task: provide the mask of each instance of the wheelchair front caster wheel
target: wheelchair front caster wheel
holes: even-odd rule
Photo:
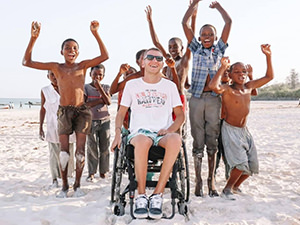
[[[114,215],[121,216],[123,216],[125,213],[125,209],[123,205],[119,203],[115,204],[113,207],[113,211]]]
[[[188,207],[186,203],[182,203],[178,202],[177,204],[178,206],[178,210],[179,214],[184,215],[186,215],[188,212]]]

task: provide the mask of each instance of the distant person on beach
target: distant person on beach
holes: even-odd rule
[[[230,168],[227,162],[222,141],[222,134],[221,130],[222,126],[225,116],[225,108],[223,102],[222,104],[221,113],[220,132],[218,139],[218,151],[216,156],[216,160],[215,175],[219,166],[220,160],[222,159],[224,163],[225,169],[225,177],[226,181],[229,177],[230,173]],[[221,80],[221,84],[231,84],[231,80],[229,76],[229,66],[224,72],[222,75]],[[253,80],[253,70],[251,65],[250,64],[246,64],[248,65],[245,65],[247,71],[247,75],[249,79],[249,80]],[[251,96],[256,96],[257,94],[257,89],[253,89],[251,93]]]
[[[230,62],[228,57],[223,57],[221,61],[221,66],[214,78],[210,82],[209,87],[215,92],[222,95],[224,107],[226,112],[224,121],[222,127],[222,139],[226,158],[231,170],[229,178],[226,185],[223,190],[221,196],[230,200],[236,200],[232,193],[241,193],[240,186],[249,176],[258,172],[258,161],[256,148],[252,137],[246,125],[248,116],[250,109],[251,94],[252,90],[260,87],[272,80],[274,76],[271,58],[270,44],[265,44],[260,47],[266,57],[267,65],[266,75],[264,77],[246,82],[247,74],[247,68],[243,63],[239,62],[232,64],[230,68],[229,76],[232,80],[232,84],[221,84],[221,77],[222,75],[228,67]]]
[[[57,80],[60,96],[60,105],[58,111],[58,125],[59,139],[61,147],[60,157],[61,175],[63,184],[61,192],[56,196],[62,198],[67,197],[69,186],[67,176],[67,165],[70,157],[69,150],[69,135],[75,131],[76,135],[76,150],[75,154],[76,162],[76,177],[73,185],[74,195],[76,197],[86,194],[80,189],[80,181],[84,166],[85,160],[85,149],[86,135],[90,132],[91,122],[91,113],[89,107],[85,106],[84,95],[84,87],[86,71],[89,68],[95,66],[108,59],[108,53],[98,33],[99,24],[98,21],[91,21],[90,29],[97,41],[99,46],[101,55],[90,60],[86,60],[76,63],[75,61],[79,53],[79,44],[73,39],[66,39],[62,44],[61,49],[61,53],[64,57],[65,61],[64,63],[51,62],[46,63],[34,61],[31,58],[33,47],[39,35],[41,27],[41,24],[32,21],[31,30],[31,37],[23,59],[23,65],[32,68],[44,70],[50,70],[54,73]]]
[[[109,161],[110,129],[110,115],[107,107],[111,104],[111,97],[109,91],[109,85],[103,84],[101,83],[105,75],[105,68],[103,64],[100,64],[91,68],[90,75],[92,79],[91,83],[85,85],[85,89],[86,105],[91,107],[92,117],[92,121],[91,132],[88,136],[87,143],[87,154],[88,176],[86,180],[89,182],[94,182],[94,177],[97,172],[97,167],[99,167],[99,174],[101,178],[105,178],[106,174],[109,170]]]
[[[47,76],[51,83],[51,84],[42,88],[41,93],[41,102],[39,126],[39,135],[40,139],[48,142],[49,154],[49,158],[50,170],[52,178],[52,184],[50,188],[58,188],[58,178],[61,178],[60,164],[59,158],[60,150],[59,137],[57,127],[57,112],[59,105],[59,101],[60,97],[56,79],[52,71],[48,71]],[[69,141],[69,148],[70,158],[68,164],[68,177],[72,177],[74,170],[74,150],[73,143],[75,143],[75,135],[71,135]],[[46,117],[47,125],[47,131],[45,136],[43,127],[44,121]]]
[[[189,91],[192,95],[189,102],[189,115],[191,128],[191,132],[193,139],[193,154],[196,179],[195,196],[203,196],[203,186],[201,174],[202,163],[202,159],[204,156],[204,148],[206,147],[208,158],[208,177],[207,182],[208,190],[208,194],[211,198],[219,195],[215,188],[215,183],[214,176],[216,155],[218,144],[217,140],[220,132],[220,121],[221,97],[216,93],[214,93],[208,85],[211,79],[215,76],[221,63],[221,60],[227,48],[227,42],[231,28],[232,21],[229,15],[217,1],[212,2],[209,7],[213,9],[217,9],[221,15],[225,23],[220,40],[217,39],[217,35],[216,28],[210,24],[206,24],[201,27],[198,40],[193,30],[189,24],[189,21],[197,8],[200,0],[194,0],[189,7],[184,16],[182,22],[183,28],[189,44],[189,47],[193,54],[193,64],[191,86]],[[215,44],[213,43],[217,40],[219,41]]]

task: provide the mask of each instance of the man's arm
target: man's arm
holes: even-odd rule
[[[198,2],[202,0],[194,0],[189,7],[184,16],[182,21],[182,25],[184,30],[185,35],[189,44],[190,44],[194,37],[194,32],[190,24],[189,23],[190,20],[192,15],[197,8],[198,6]]]
[[[267,63],[267,68],[266,75],[263,77],[259,79],[250,81],[247,83],[247,87],[253,88],[252,89],[261,87],[262,86],[270,81],[274,78],[274,74],[273,69],[271,58],[271,52],[270,45],[268,44],[263,44],[262,46],[261,44],[261,49],[264,54],[265,54]]]
[[[92,67],[98,65],[103,62],[109,58],[107,50],[102,40],[99,35],[98,30],[99,26],[99,22],[94,20],[94,21],[91,22],[90,29],[92,33],[96,39],[99,46],[100,52],[100,56],[97,57],[90,60],[85,60],[80,63],[81,65],[87,69],[87,68]]]
[[[225,90],[226,85],[221,84],[221,80],[222,76],[228,67],[230,62],[228,57],[223,57],[221,60],[221,66],[214,77],[213,77],[208,86],[208,87],[216,93],[219,94],[223,93]]]
[[[35,43],[39,35],[41,27],[41,24],[36,22],[32,22],[31,27],[31,37],[28,45],[26,49],[24,57],[22,63],[24,66],[37,69],[44,70],[50,70],[55,71],[55,69],[58,64],[59,63],[45,63],[34,61],[32,59],[32,51]]]
[[[40,111],[39,126],[39,138],[42,140],[44,140],[45,136],[43,128],[44,118],[45,120],[45,115],[46,111],[44,107],[45,102],[45,98],[43,93],[41,90],[41,106]]]
[[[167,53],[163,47],[160,43],[157,36],[155,31],[154,28],[152,18],[152,9],[150,5],[148,5],[145,11],[147,16],[147,20],[149,25],[150,32],[153,44],[161,51],[163,55],[166,59],[170,57],[169,53],[168,55]]]
[[[219,11],[222,16],[223,19],[225,23],[225,25],[224,25],[221,37],[222,41],[226,44],[228,40],[229,35],[231,28],[232,21],[230,16],[229,15],[217,1],[210,3],[210,8],[215,8]]]
[[[121,132],[123,121],[125,117],[127,110],[128,112],[128,107],[123,106],[121,105],[117,113],[115,121],[115,137],[112,143],[111,148],[112,153],[116,147],[120,148],[121,144]]]
[[[173,111],[176,117],[176,118],[170,127],[166,129],[162,129],[157,132],[157,135],[160,136],[166,135],[168,133],[174,133],[178,131],[183,123],[185,119],[185,115],[183,111],[183,107],[182,106],[178,106],[174,108],[173,107]]]

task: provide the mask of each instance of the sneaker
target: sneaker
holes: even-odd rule
[[[106,176],[105,173],[100,173],[100,178],[105,179]]]
[[[139,219],[143,219],[148,217],[148,199],[146,195],[144,194],[139,194],[135,200],[135,205],[134,216]]]
[[[162,208],[163,200],[161,192],[160,194],[154,194],[150,196],[149,201],[149,217],[153,219],[160,219],[162,216]]]

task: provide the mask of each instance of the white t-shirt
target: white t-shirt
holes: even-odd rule
[[[182,105],[176,85],[172,81],[162,78],[158,83],[152,84],[144,82],[143,78],[139,78],[128,81],[125,86],[121,102],[121,106],[130,107],[131,109],[130,122],[129,129],[132,134],[137,132],[140,128],[152,131],[153,132],[157,132],[161,129],[167,129],[173,122],[172,116],[173,108],[177,107]]]

